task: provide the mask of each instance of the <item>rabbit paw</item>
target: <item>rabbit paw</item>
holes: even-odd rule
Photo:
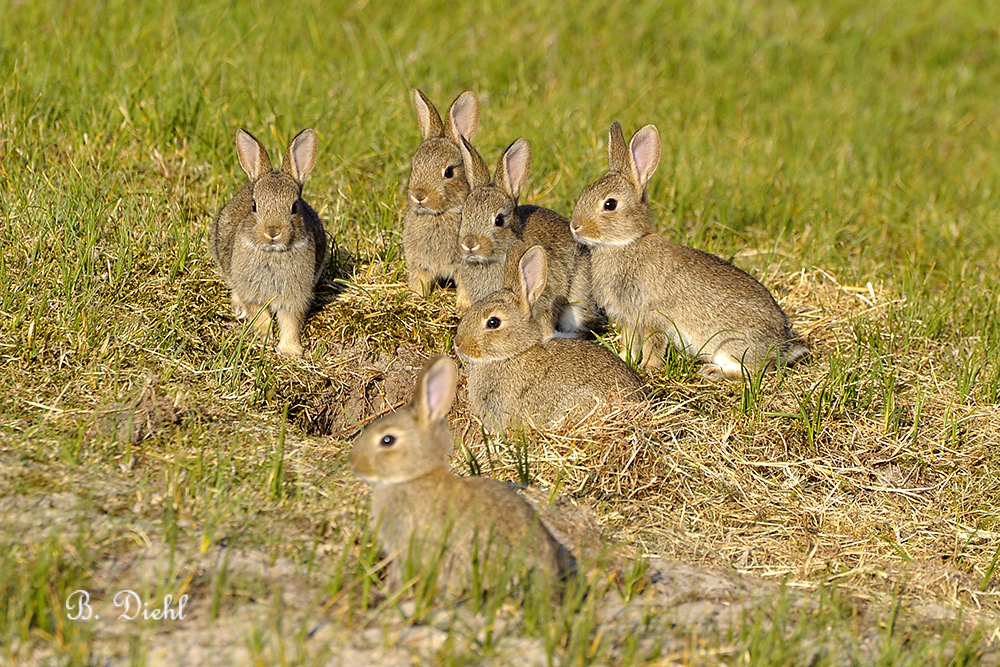
[[[662,367],[664,364],[663,356],[651,355],[644,355],[641,361],[638,365],[640,369],[646,369]]]
[[[702,365],[698,372],[708,379],[717,381],[722,380],[741,380],[743,377],[743,370],[741,365],[737,363],[714,363],[710,362]]]
[[[429,294],[434,284],[434,277],[431,272],[421,267],[414,267],[410,269],[408,280],[408,288],[419,295],[425,297]]]
[[[250,314],[245,303],[233,293],[231,300],[232,309],[235,317],[238,319],[249,319]]]
[[[304,349],[302,345],[297,341],[281,341],[277,348],[278,353],[287,356],[299,357],[302,356]]]

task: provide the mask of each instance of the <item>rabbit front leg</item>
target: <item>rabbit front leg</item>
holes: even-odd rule
[[[277,315],[279,330],[279,341],[277,349],[279,353],[288,356],[300,356],[304,353],[300,340],[300,335],[306,312],[306,308],[298,307],[289,307],[277,310]]]
[[[231,292],[231,303],[234,315],[238,319],[247,319],[253,315],[248,310],[246,303],[240,298],[236,292]]]
[[[429,293],[435,281],[435,276],[430,270],[421,266],[413,265],[409,268],[408,277],[408,288],[419,295],[426,297]]]
[[[460,271],[456,276],[456,315],[461,316],[471,305],[471,300],[464,280]]]
[[[262,341],[266,342],[270,336],[271,323],[272,317],[267,305],[240,301],[245,313],[244,319],[250,319],[253,328]]]

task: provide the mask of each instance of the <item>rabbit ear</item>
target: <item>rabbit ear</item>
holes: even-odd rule
[[[632,138],[629,149],[630,176],[637,193],[641,197],[645,192],[646,186],[650,178],[657,168],[660,156],[660,141],[657,128],[650,123],[637,131]]]
[[[290,142],[282,164],[282,171],[292,177],[299,185],[303,183],[315,164],[318,147],[318,139],[316,133],[313,129],[306,129],[301,132]]]
[[[424,95],[419,89],[413,89],[413,98],[422,137],[424,140],[435,137],[444,137],[444,128],[439,114],[434,106]]]
[[[610,127],[608,145],[609,169],[612,172],[616,172],[624,174],[628,174],[630,169],[629,165],[630,161],[628,147],[625,141],[621,125],[615,120]]]
[[[256,182],[265,174],[271,171],[271,164],[265,148],[260,142],[247,131],[240,129],[236,135],[236,146],[240,164],[252,182]]]
[[[440,355],[429,360],[422,369],[416,383],[413,400],[414,409],[418,420],[421,424],[426,426],[438,421],[444,420],[455,398],[457,379],[457,369],[455,364],[448,356]]]
[[[488,167],[482,158],[465,137],[459,137],[461,140],[460,146],[466,178],[471,189],[485,186],[490,184],[491,180]]]
[[[534,305],[538,297],[542,292],[546,283],[547,273],[547,262],[544,248],[538,244],[526,250],[519,263],[520,275],[521,301],[522,309],[530,310]]]
[[[517,203],[522,188],[526,185],[530,171],[531,154],[528,142],[524,137],[518,139],[509,146],[501,157],[497,170],[496,181],[503,191]]]
[[[449,110],[446,122],[445,132],[457,145],[461,143],[459,137],[465,137],[471,141],[479,129],[480,111],[478,99],[472,91],[465,91],[455,100]]]

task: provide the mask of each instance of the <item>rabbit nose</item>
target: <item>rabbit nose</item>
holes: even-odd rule
[[[479,250],[482,245],[473,238],[466,238],[461,243],[461,247],[466,253],[471,254]]]
[[[411,192],[410,197],[412,201],[416,204],[422,204],[426,201],[427,197],[427,192],[421,189]]]

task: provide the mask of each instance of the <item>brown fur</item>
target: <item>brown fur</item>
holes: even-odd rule
[[[508,252],[506,286],[477,302],[462,317],[455,340],[456,351],[467,363],[468,375],[467,392],[472,409],[491,431],[504,431],[511,420],[523,422],[532,421],[541,427],[567,416],[585,413],[600,403],[643,399],[641,379],[618,357],[592,342],[565,338],[546,338],[537,303],[544,288],[547,273],[544,249],[538,245],[526,250],[520,241]]]
[[[413,157],[407,192],[408,206],[403,225],[403,247],[407,266],[409,289],[424,294],[437,282],[454,280],[459,263],[458,238],[462,207],[469,192],[461,156],[456,142],[463,136],[471,140],[478,130],[480,113],[478,101],[474,93],[467,91],[458,96],[451,106],[444,124],[431,102],[418,90],[413,90],[414,103],[423,140]]]
[[[270,336],[271,312],[277,315],[280,333],[278,352],[298,357],[303,351],[300,340],[301,329],[312,298],[315,285],[324,269],[327,251],[326,234],[318,215],[301,197],[302,184],[315,163],[317,140],[314,130],[308,129],[296,136],[289,145],[280,170],[273,170],[264,146],[245,130],[238,131],[236,141],[240,163],[250,179],[220,212],[213,226],[210,243],[212,257],[231,291],[233,310],[238,318],[251,319],[258,334],[265,340]]]
[[[588,330],[598,317],[590,290],[589,252],[572,237],[567,220],[550,209],[518,204],[519,195],[527,180],[530,170],[530,146],[522,137],[510,145],[501,157],[493,179],[481,156],[466,142],[461,148],[471,190],[462,214],[460,237],[462,263],[459,269],[460,284],[457,296],[457,310],[460,315],[473,303],[502,288],[504,283],[504,263],[509,248],[515,241],[522,240],[527,244],[544,246],[549,262],[549,272],[547,286],[539,301],[540,320],[548,336],[556,330],[571,334]]]
[[[651,124],[639,130],[627,146],[619,124],[613,123],[609,139],[609,172],[583,191],[575,207],[571,224],[572,234],[591,249],[592,280],[595,299],[622,331],[622,356],[642,357],[642,367],[660,366],[668,343],[705,362],[701,372],[712,379],[741,379],[745,371],[751,373],[776,363],[791,363],[808,351],[797,339],[786,316],[769,291],[754,278],[714,255],[668,242],[655,233],[645,188],[658,163],[660,148],[658,132]]]
[[[441,356],[429,360],[418,377],[412,404],[374,422],[356,438],[350,461],[355,472],[372,485],[372,522],[377,522],[379,541],[391,560],[387,577],[389,588],[396,589],[403,585],[404,564],[413,560],[423,572],[431,559],[441,553],[437,582],[451,592],[468,590],[472,582],[473,562],[501,564],[522,554],[526,565],[540,574],[554,579],[568,572],[571,558],[540,522],[528,503],[505,485],[495,480],[477,477],[461,478],[451,472],[446,458],[451,446],[450,432],[445,418],[455,397],[457,370],[450,358]]]

